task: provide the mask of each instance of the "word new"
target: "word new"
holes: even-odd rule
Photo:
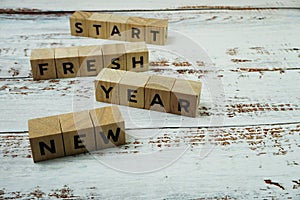
[[[107,44],[94,46],[82,46],[59,48],[37,49],[33,49],[31,52],[31,56],[30,60],[31,64],[33,80],[60,78],[69,78],[83,76],[96,76],[102,68],[110,68],[122,70],[139,71],[147,71],[149,63],[149,53],[146,44],[142,42],[137,42],[135,43]]]
[[[142,108],[188,116],[192,117],[196,116],[200,98],[201,90],[201,82],[174,78],[154,75],[150,75],[145,73],[139,73],[128,71],[114,70],[106,68],[99,73],[95,81],[95,95],[97,101],[118,104],[130,106],[138,108]]]
[[[98,13],[77,11],[70,16],[70,25],[71,35],[77,36],[81,36],[97,38],[106,39],[120,40],[134,42],[140,42],[142,41],[151,44],[161,45],[165,45],[167,39],[168,19],[158,19],[138,17],[120,15],[110,14],[104,14]]]
[[[82,153],[125,144],[125,124],[122,116],[119,110],[116,106],[110,106],[96,109],[70,113],[59,115],[41,118],[32,119],[28,121],[29,137],[34,163],[35,162]]]

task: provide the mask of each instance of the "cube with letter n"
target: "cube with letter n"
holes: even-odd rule
[[[65,155],[62,135],[60,126],[59,117],[57,116],[52,116],[50,117],[38,118],[29,120],[28,122],[29,138],[34,162],[55,158],[62,157]]]

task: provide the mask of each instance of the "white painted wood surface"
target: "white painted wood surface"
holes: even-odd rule
[[[77,45],[100,44],[108,41],[75,37],[69,35],[68,13],[52,14],[0,14],[0,159],[0,198],[17,198],[26,199],[42,197],[46,199],[55,197],[74,199],[138,199],[142,198],[151,199],[256,199],[300,199],[299,149],[300,145],[300,98],[300,63],[300,18],[298,1],[254,1],[250,4],[244,1],[226,1],[221,3],[212,1],[178,1],[154,3],[146,1],[142,4],[131,0],[125,7],[121,4],[107,2],[104,7],[101,2],[88,1],[84,3],[66,3],[53,1],[46,4],[42,1],[27,1],[21,6],[18,1],[1,1],[1,8],[17,10],[21,8],[37,9],[45,11],[94,10],[155,9],[176,8],[187,6],[217,5],[247,7],[279,7],[280,9],[264,10],[201,10],[133,12],[129,15],[168,18],[170,32],[169,48],[177,42],[175,30],[186,36],[206,50],[209,59],[203,55],[199,55],[198,65],[186,66],[175,66],[186,60],[172,52],[163,51],[156,46],[149,46],[152,69],[150,73],[201,80],[205,83],[197,119],[119,106],[127,123],[128,143],[120,148],[96,152],[89,155],[82,155],[53,160],[36,164],[31,161],[27,129],[27,119],[108,105],[103,103],[95,102],[93,94],[93,77],[87,78],[33,81],[30,75],[29,55],[32,48],[55,47]],[[216,93],[208,80],[218,80],[225,93]],[[164,64],[169,66],[154,66]]]

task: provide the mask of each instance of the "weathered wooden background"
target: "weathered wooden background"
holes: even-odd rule
[[[131,1],[127,2],[117,1],[27,1],[8,0],[0,2],[0,156],[0,199],[66,198],[71,199],[141,199],[277,199],[300,199],[300,194],[300,24],[300,2],[296,0],[284,1],[238,1]],[[169,18],[170,38],[169,45],[177,42],[176,31],[200,46],[202,51],[195,65],[183,57],[171,51],[164,51],[155,46],[150,46],[151,73],[177,77],[184,77],[203,81],[204,85],[197,119],[119,106],[125,118],[128,135],[128,143],[122,147],[34,164],[31,157],[27,129],[27,119],[108,105],[94,101],[93,77],[85,78],[32,81],[29,59],[32,48],[57,47],[76,45],[102,44],[108,41],[70,36],[68,18],[74,10],[84,10],[101,11],[148,17]]]

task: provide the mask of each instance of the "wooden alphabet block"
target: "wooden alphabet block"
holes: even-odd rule
[[[60,125],[59,118],[58,116],[53,116],[49,117],[39,118],[29,120],[28,122],[29,138],[34,162],[56,158],[61,157],[65,155]]]
[[[103,62],[102,55],[101,46],[97,45],[93,46],[83,46],[78,48],[79,59],[80,67],[80,75],[83,76],[96,76],[100,71],[103,67]]]
[[[126,60],[126,66],[127,66],[126,70],[129,71],[148,71],[149,67],[149,53],[146,44],[143,42],[139,42],[137,43],[127,43],[125,44]]]
[[[181,79],[176,79],[176,80],[172,89],[171,94],[171,112],[175,114],[179,114],[192,117],[195,117],[197,112],[201,93],[201,82],[194,81]]]
[[[165,45],[167,40],[168,24],[168,20],[166,19],[147,19],[146,26],[146,31],[145,35],[146,39],[146,43],[158,45]]]
[[[126,27],[126,23],[129,17],[128,16],[120,15],[111,15],[107,22],[108,22],[108,39],[116,40],[120,40],[125,41],[126,35],[126,31],[127,31]]]
[[[145,33],[146,19],[141,17],[129,17],[127,21],[126,28],[127,26],[126,37],[126,41],[135,42],[144,42],[145,40]]]
[[[68,47],[64,48],[56,48],[55,51],[55,61],[56,65],[57,73],[58,78],[70,78],[80,76],[79,69],[79,68],[78,47]]]
[[[118,146],[124,144],[125,144],[125,123],[120,111],[119,111],[118,107],[114,106],[109,106],[111,107],[97,108],[99,109],[90,110],[90,115],[94,125],[95,129],[96,146],[97,150],[110,147]]]
[[[171,91],[175,81],[175,78],[165,77],[152,75],[154,76],[151,76],[147,83],[145,87],[145,108],[148,109],[164,112],[169,112],[171,111],[170,106],[170,97]]]
[[[83,36],[88,37],[88,30],[86,20],[89,17],[93,14],[92,12],[88,12],[76,11],[70,17],[70,25],[71,35],[76,36]]]
[[[119,96],[118,85],[120,81],[124,75],[126,71],[110,69],[111,68],[105,68],[100,71],[100,72],[96,78],[95,83],[95,92],[96,100],[99,101],[109,103],[119,104]]]
[[[125,49],[124,44],[106,44],[102,46],[104,68],[109,68],[122,70],[126,70],[126,60]]]
[[[108,20],[111,16],[111,14],[93,13],[88,19],[87,17],[88,35],[90,37],[97,38],[106,39],[110,36],[108,36],[107,22]]]
[[[139,108],[144,108],[145,97],[145,93],[144,88],[148,81],[151,75],[142,73],[137,74],[133,72],[127,71],[121,80],[119,84],[119,92],[120,104],[134,107]]]
[[[31,52],[30,62],[31,64],[33,78],[34,80],[47,79],[57,78],[56,69],[55,64],[54,49],[33,49]]]
[[[62,132],[64,142],[65,152],[66,156],[71,155],[87,152],[93,151],[96,149],[95,140],[94,127],[89,114],[89,111],[83,111],[79,112],[76,112],[59,115]]]

